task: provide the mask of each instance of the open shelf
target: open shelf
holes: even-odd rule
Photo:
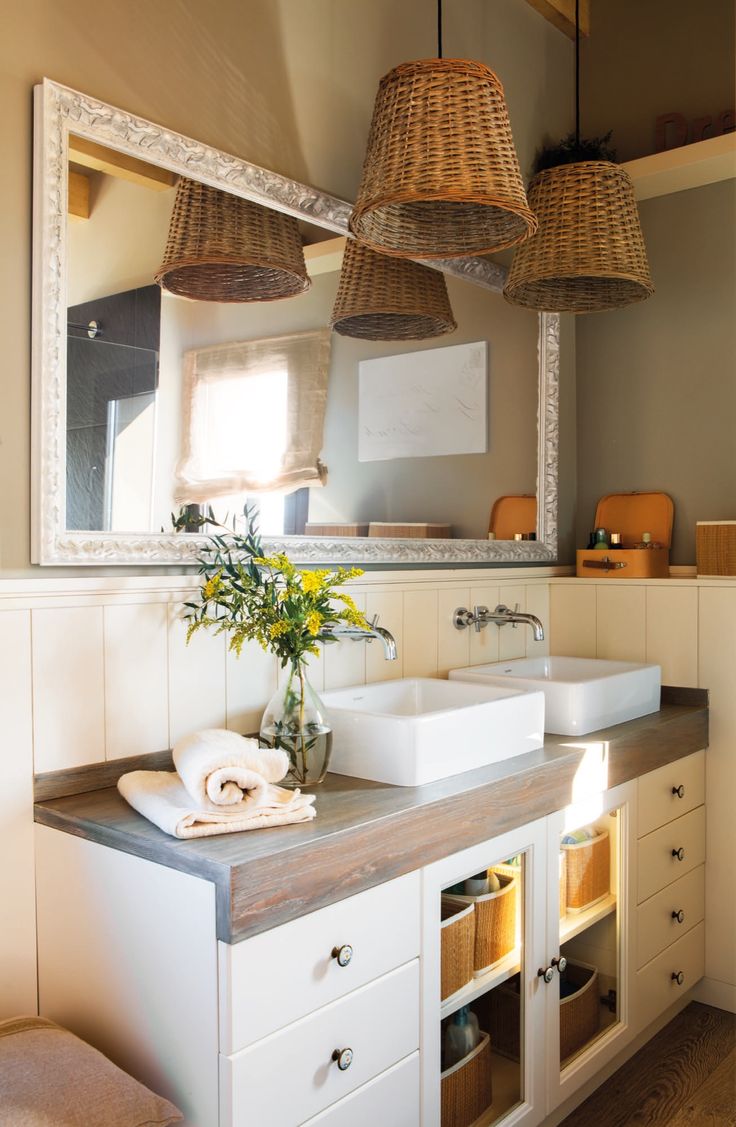
[[[736,176],[736,133],[730,133],[626,162],[622,166],[630,175],[634,184],[636,199],[641,200],[699,187]]]
[[[442,1020],[463,1006],[468,1005],[483,994],[514,976],[520,969],[520,951],[517,947],[495,966],[485,974],[471,980],[457,992],[441,1003],[440,1015]]]
[[[560,921],[560,944],[570,940],[615,911],[616,907],[616,896],[611,893],[605,898],[584,911],[577,913],[568,913]]]

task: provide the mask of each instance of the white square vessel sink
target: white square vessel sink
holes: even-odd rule
[[[568,735],[582,735],[655,712],[660,708],[661,668],[657,665],[568,657],[548,656],[488,664],[452,670],[449,675],[451,680],[482,684],[508,685],[527,690],[541,690],[545,697],[545,730],[549,733]]]
[[[543,746],[544,694],[509,685],[476,684],[425,678],[381,682],[321,693],[334,731],[330,769],[337,773],[403,786],[419,785],[510,758]]]

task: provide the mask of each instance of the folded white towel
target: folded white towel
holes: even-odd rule
[[[289,763],[287,754],[282,750],[260,748],[257,740],[244,737],[235,732],[222,729],[206,729],[187,736],[177,742],[173,749],[174,765],[191,797],[199,804],[209,801],[219,806],[236,805],[248,796],[259,806],[269,804],[268,785],[279,781],[287,774]]]
[[[268,802],[260,807],[249,798],[229,807],[218,806],[205,799],[201,804],[194,803],[176,772],[150,771],[135,771],[123,775],[118,781],[118,790],[131,806],[165,832],[178,838],[194,838],[308,821],[315,817],[314,796],[301,794],[299,790],[288,790],[268,784]]]

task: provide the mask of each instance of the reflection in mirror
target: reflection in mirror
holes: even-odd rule
[[[176,189],[172,176],[162,181],[161,170],[115,152],[96,145],[93,168],[82,138],[71,137],[69,175],[87,181],[87,216],[71,218],[68,232],[67,521],[68,529],[131,532],[170,531],[172,514],[184,504],[211,505],[218,520],[241,511],[246,500],[260,506],[262,532],[348,535],[354,530],[365,535],[380,526],[380,534],[486,539],[493,500],[504,494],[535,494],[537,471],[538,322],[534,313],[506,305],[499,294],[451,277],[447,288],[458,329],[438,340],[384,342],[334,336],[329,361],[326,409],[316,437],[321,472],[300,475],[294,471],[294,451],[315,419],[300,388],[307,378],[298,359],[288,362],[274,343],[323,330],[330,320],[337,290],[339,258],[331,235],[311,226],[304,236],[316,241],[305,250],[313,285],[308,292],[277,301],[219,303],[187,300],[150,284],[162,258]],[[218,451],[220,467],[209,470],[212,491],[193,485],[181,467],[192,466],[191,431],[206,432],[209,449]],[[194,398],[183,377],[186,369],[216,351],[228,353],[227,370],[207,372],[207,395]],[[485,354],[473,393],[469,389],[463,344]],[[481,439],[470,446],[464,436],[472,410],[482,407]],[[365,450],[368,434],[391,435],[390,454]],[[251,355],[264,340],[271,360]],[[299,425],[294,426],[295,390],[299,391]],[[273,463],[282,437],[281,467]],[[526,536],[534,527],[517,529]]]

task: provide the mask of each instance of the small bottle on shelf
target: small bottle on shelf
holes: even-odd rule
[[[598,528],[595,532],[595,537],[594,550],[609,550],[608,534],[606,528]]]
[[[476,1047],[480,1039],[478,1019],[474,1012],[465,1005],[453,1014],[445,1030],[443,1046],[443,1069],[449,1068],[463,1059]]]

